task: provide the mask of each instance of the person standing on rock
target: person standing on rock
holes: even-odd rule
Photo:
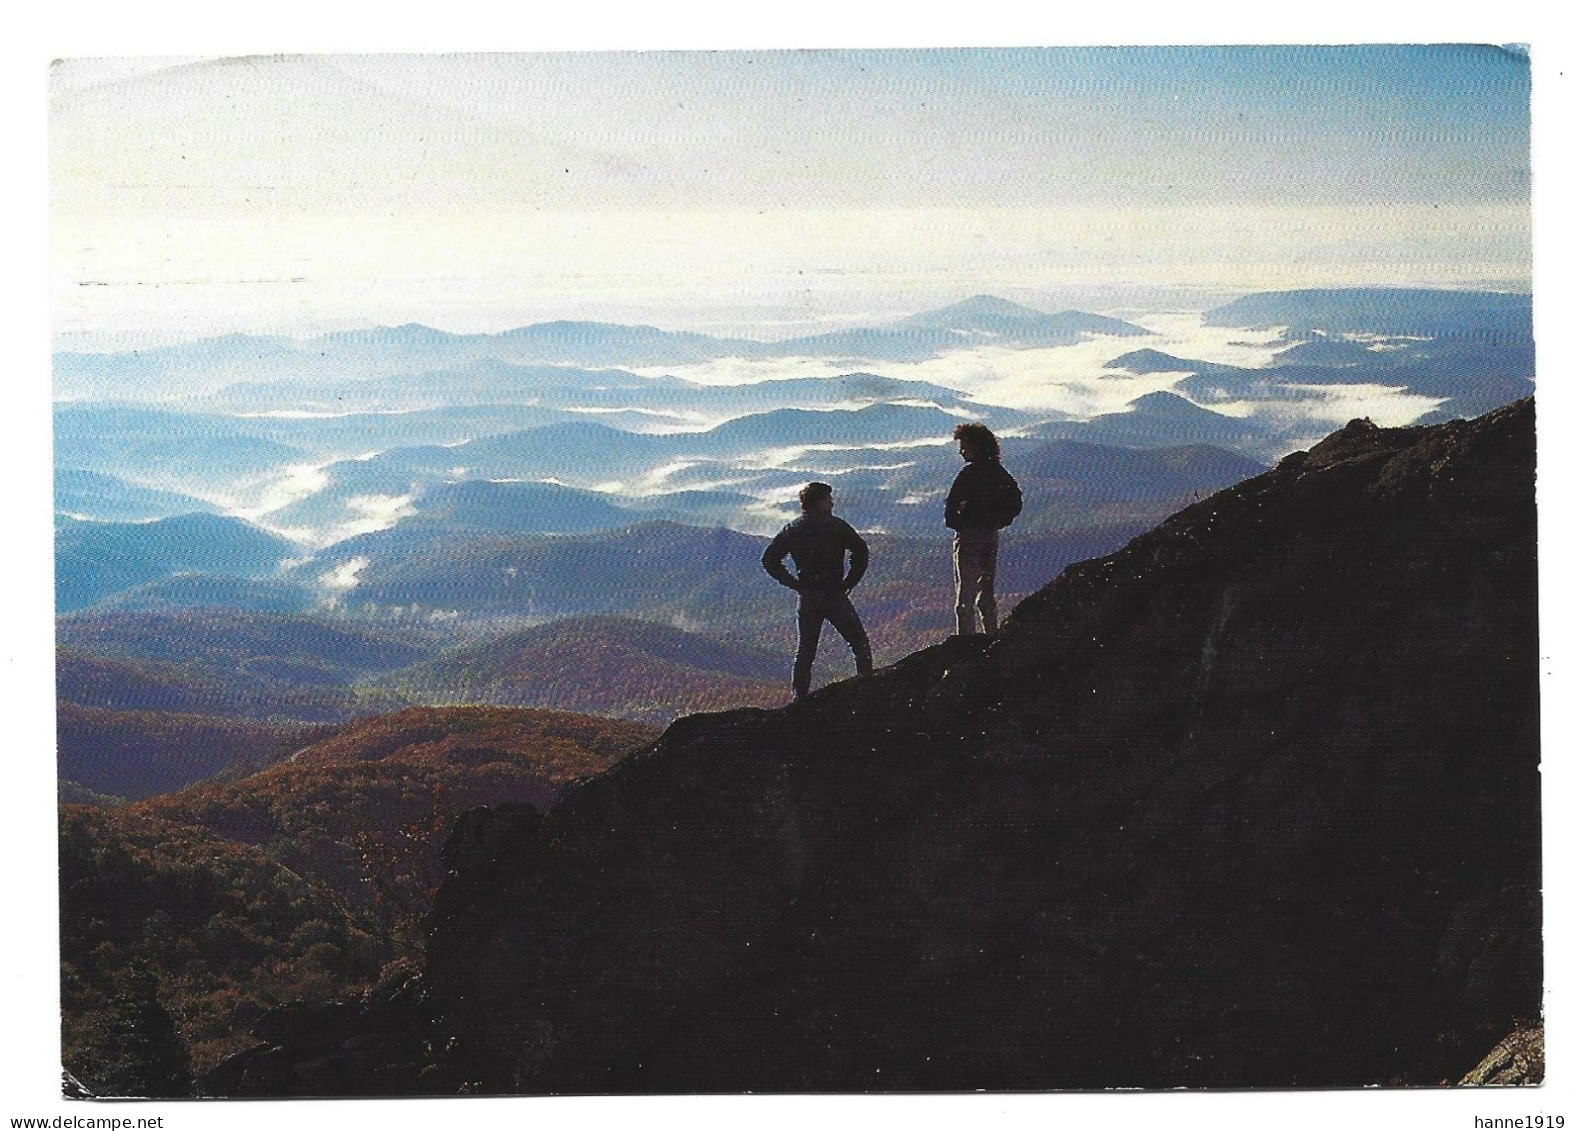
[[[798,641],[793,673],[794,700],[806,697],[823,624],[827,619],[853,650],[859,676],[873,671],[869,639],[849,596],[868,568],[869,548],[851,525],[833,514],[832,486],[821,482],[810,482],[798,493],[803,514],[782,528],[765,551],[761,563],[768,574],[783,585],[798,592]],[[798,571],[796,578],[786,567],[783,560],[790,555]],[[844,573],[844,554],[851,561]]]
[[[945,504],[945,525],[953,531],[953,556],[957,635],[969,635],[975,633],[975,607],[986,634],[993,635],[998,629],[996,601],[994,592],[1000,529],[1010,524],[1021,511],[1022,497],[1018,483],[1001,465],[999,441],[989,428],[981,423],[958,424],[953,432],[964,466],[955,478]]]

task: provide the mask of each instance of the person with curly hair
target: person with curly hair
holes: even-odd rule
[[[988,427],[980,423],[962,423],[953,430],[964,465],[952,484],[945,506],[945,525],[953,530],[953,559],[957,635],[969,635],[975,633],[975,609],[985,634],[993,635],[998,629],[995,584],[1000,530],[1019,515],[1022,503],[1020,487],[1001,464],[999,441]]]

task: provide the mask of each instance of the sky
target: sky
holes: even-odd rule
[[[892,318],[982,291],[1056,309],[1152,306],[1157,295],[1198,308],[1245,291],[1328,285],[1424,285],[1530,289],[1529,62],[1524,51],[1486,46],[1148,47],[106,58],[63,58],[50,71],[52,309],[57,344],[83,348],[241,331],[307,334],[337,327],[418,321],[456,331],[493,331],[560,317],[593,318],[770,338]]]

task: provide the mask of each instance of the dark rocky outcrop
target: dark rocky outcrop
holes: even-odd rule
[[[1503,1039],[1473,1070],[1459,1081],[1462,1086],[1512,1086],[1540,1084],[1544,1082],[1545,1068],[1545,1044],[1544,1029],[1538,1028],[1516,1030]]]
[[[303,1029],[275,1024],[266,1047],[224,1068],[210,1092],[354,1092],[363,1078],[322,1065],[357,1040],[364,1064],[421,1061],[398,1091],[604,1092],[1344,1086],[1458,1081],[1508,1032],[1539,1020],[1541,987],[1536,554],[1533,411],[1526,401],[1474,421],[1387,431],[1358,421],[1264,474],[1187,509],[1112,556],[1074,566],[1018,607],[996,639],[954,639],[788,708],[685,717],[652,745],[564,797],[544,819],[522,810],[472,816],[456,835],[431,928],[424,977],[409,988],[421,1025],[360,1002],[352,1037],[308,1048]]]

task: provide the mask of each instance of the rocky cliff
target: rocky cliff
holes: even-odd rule
[[[1341,1086],[1457,1080],[1515,1026],[1539,1021],[1541,985],[1536,558],[1533,410],[1525,401],[1474,421],[1386,431],[1358,421],[1264,474],[1185,510],[1112,556],[1074,566],[1020,605],[995,639],[954,639],[790,707],[689,717],[542,816],[527,808],[478,811],[462,822],[448,846],[423,977],[359,1002],[301,1007],[260,1027],[263,1044],[210,1076],[208,1090],[229,1093],[756,1091]]]

